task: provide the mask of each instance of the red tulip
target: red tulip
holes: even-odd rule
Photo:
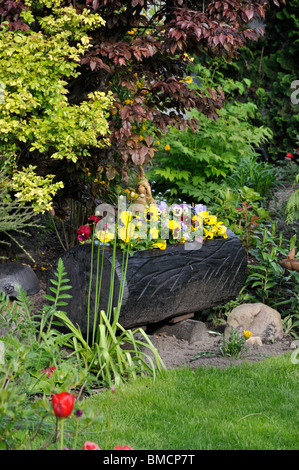
[[[75,398],[75,395],[71,395],[71,394],[67,392],[63,392],[58,394],[53,394],[52,399],[52,404],[55,416],[61,418],[65,418],[71,414],[73,410]]]
[[[83,446],[82,449],[83,450],[100,450],[99,446],[96,444],[92,442],[88,441],[86,441]]]

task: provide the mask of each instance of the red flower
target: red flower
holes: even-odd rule
[[[83,450],[100,450],[99,446],[96,444],[92,442],[88,441],[86,441],[83,446],[82,449]]]
[[[87,240],[89,238],[91,231],[89,226],[87,225],[83,225],[81,226],[80,226],[77,233],[78,233],[78,239],[81,241]]]
[[[133,450],[132,448],[127,445],[122,446],[118,445],[116,446],[115,446],[114,450]]]
[[[56,368],[54,365],[53,367],[44,369],[45,370],[41,370],[41,372],[45,374],[49,378]]]
[[[58,394],[53,394],[52,399],[52,404],[55,416],[60,418],[64,418],[68,416],[72,413],[74,405],[75,397],[75,395],[71,395],[71,394],[67,392],[63,392]]]
[[[286,159],[292,159],[293,157],[292,153],[288,152],[286,155]]]
[[[101,219],[99,216],[93,215],[89,217],[88,220],[90,225],[93,225],[98,223]]]

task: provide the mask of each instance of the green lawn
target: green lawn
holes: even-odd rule
[[[113,394],[109,391],[104,391],[91,397],[88,401],[99,404],[104,421],[99,425],[94,426],[78,440],[78,449],[86,439],[97,443],[101,449],[112,449],[116,445],[129,444],[134,450],[299,450],[299,420],[298,405],[299,365],[291,362],[289,353],[287,355],[268,359],[254,364],[248,363],[223,370],[214,368],[200,368],[193,371],[187,368],[171,370],[163,373],[153,382],[151,378],[142,378],[135,383],[127,384]],[[111,397],[113,397],[113,405],[111,413]],[[109,433],[106,432],[110,420]]]

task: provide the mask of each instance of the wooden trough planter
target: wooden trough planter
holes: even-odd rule
[[[137,252],[129,257],[123,301],[119,321],[124,328],[129,328],[153,324],[186,314],[203,310],[226,302],[237,297],[245,281],[247,273],[246,253],[238,237],[232,232],[228,230],[228,239],[221,239],[206,240],[201,248],[197,250],[186,250],[184,245],[169,245],[165,250],[153,249]],[[91,252],[91,244],[87,243],[70,249],[61,256],[72,289],[67,292],[73,297],[63,309],[74,324],[78,324],[84,335],[87,331],[87,309],[90,280]],[[104,260],[100,302],[100,309],[106,311],[109,293],[112,255],[112,250],[109,246],[104,248]],[[120,283],[121,273],[122,253],[118,251],[115,269],[114,306],[117,301]],[[91,298],[91,306],[95,305],[95,295],[97,247],[94,251]],[[50,273],[49,280],[55,278],[56,264]],[[90,332],[93,325],[93,308],[91,307],[90,319]]]

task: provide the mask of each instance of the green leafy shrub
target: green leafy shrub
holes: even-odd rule
[[[277,309],[285,316],[288,314],[295,315],[299,314],[298,293],[299,272],[293,271],[289,271],[285,269],[280,265],[280,261],[287,256],[290,250],[296,247],[297,240],[295,234],[289,242],[283,238],[282,232],[277,233],[276,221],[269,227],[263,227],[262,232],[252,235],[255,239],[255,245],[250,249],[251,262],[248,266],[249,274],[245,284],[247,292],[252,296],[255,301],[265,303],[270,306]]]
[[[245,186],[251,188],[263,198],[262,204],[265,205],[266,202],[270,200],[278,186],[276,169],[273,165],[266,162],[259,162],[255,156],[249,156],[240,160],[238,166],[226,179],[226,184],[229,188],[238,190],[240,188]]]
[[[90,44],[87,31],[105,24],[100,16],[85,10],[80,14],[72,7],[62,7],[61,1],[41,1],[40,7],[52,8],[52,14],[40,18],[31,11],[24,11],[23,15],[28,23],[33,25],[32,29],[12,31],[8,30],[8,23],[2,23],[0,30],[0,80],[4,85],[4,95],[0,102],[0,125],[1,129],[0,142],[3,151],[9,158],[13,175],[13,189],[17,194],[20,201],[35,203],[35,211],[49,210],[49,201],[62,187],[61,183],[53,183],[53,179],[42,176],[51,172],[57,162],[63,160],[69,163],[65,169],[74,170],[76,161],[89,157],[91,148],[104,148],[107,144],[108,123],[106,119],[106,112],[112,101],[111,92],[106,94],[98,92],[91,93],[79,104],[70,104],[68,100],[68,80],[78,77],[79,62]],[[39,174],[32,178],[33,169]],[[39,23],[39,32],[35,31]]]
[[[270,214],[262,205],[262,197],[251,188],[245,186],[232,191],[228,188],[219,191],[219,196],[215,196],[211,206],[212,210],[220,220],[240,238],[247,253],[247,258],[249,258],[249,250],[251,246],[255,244],[255,239],[252,235],[257,232],[260,226],[270,218]]]
[[[154,160],[154,167],[148,172],[148,176],[156,193],[160,192],[171,200],[181,197],[188,202],[203,202],[208,204],[218,192],[219,188],[228,176],[235,172],[243,159],[254,156],[254,147],[258,147],[271,136],[271,132],[263,126],[257,127],[250,124],[249,116],[254,116],[257,108],[253,103],[232,102],[229,98],[234,89],[243,91],[246,85],[239,82],[226,81],[220,77],[213,77],[212,72],[199,65],[195,69],[194,73],[200,73],[196,80],[200,80],[201,86],[193,83],[192,87],[208,88],[211,93],[216,93],[215,87],[223,86],[227,99],[225,105],[218,111],[219,117],[214,121],[194,110],[190,112],[190,118],[196,117],[201,123],[200,129],[195,132],[188,129],[184,132],[176,129],[171,129],[167,136],[161,139],[159,150]]]

